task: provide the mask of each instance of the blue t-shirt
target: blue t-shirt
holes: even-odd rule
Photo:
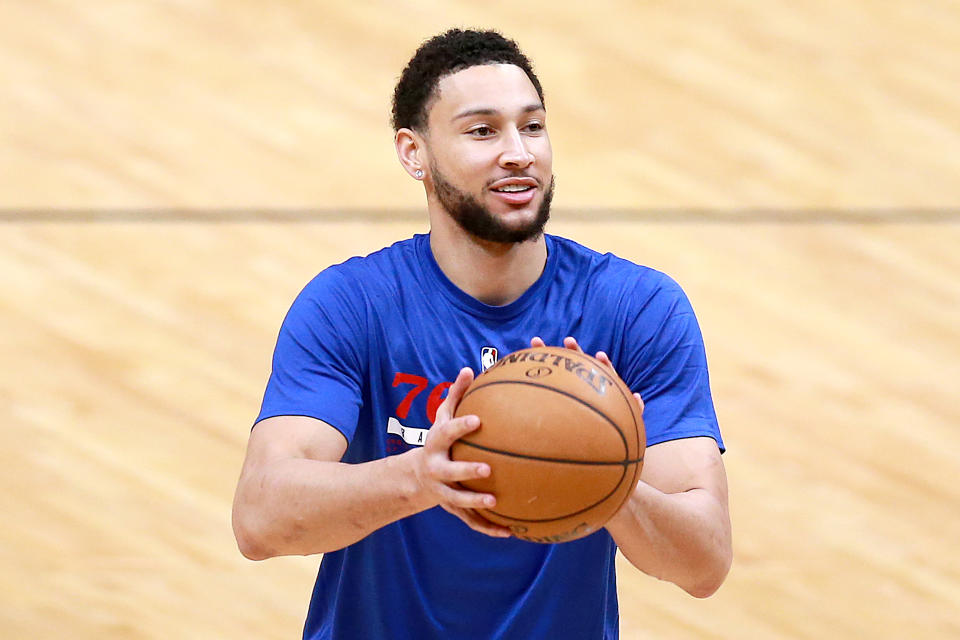
[[[647,445],[694,436],[711,436],[723,448],[710,391],[702,337],[692,309],[680,287],[664,274],[607,254],[599,254],[567,239],[546,235],[548,258],[542,275],[519,299],[505,306],[488,306],[460,290],[444,275],[431,253],[429,235],[418,235],[363,258],[354,258],[323,271],[305,287],[292,306],[280,331],[259,420],[280,415],[301,415],[320,419],[342,432],[349,442],[343,462],[359,463],[402,453],[421,443],[450,384],[464,365],[480,372],[481,363],[528,346],[533,335],[558,346],[566,336],[574,336],[587,353],[605,350],[622,379],[644,399]],[[575,541],[553,545],[487,537],[438,507],[389,524],[348,547],[323,556],[303,634],[309,639],[485,640],[522,638],[611,640],[618,637],[618,609],[614,560],[617,547],[605,529]]]

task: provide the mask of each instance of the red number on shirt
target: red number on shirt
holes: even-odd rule
[[[396,387],[402,384],[411,384],[416,385],[406,395],[397,408],[396,413],[398,418],[402,419],[406,418],[415,397],[421,393],[428,385],[428,381],[426,377],[397,372],[393,381],[393,386]]]
[[[409,384],[414,385],[407,393],[396,409],[397,418],[405,419],[408,415],[415,398],[425,390],[429,384],[427,378],[417,375],[398,372],[394,376],[393,386],[397,387],[402,384]],[[441,382],[432,389],[427,399],[426,414],[431,424],[435,422],[437,412],[445,397],[444,392],[451,386],[453,382]]]
[[[443,392],[452,386],[452,382],[442,382],[434,387],[428,398],[427,405],[427,416],[431,424],[435,423],[437,411],[444,398]]]

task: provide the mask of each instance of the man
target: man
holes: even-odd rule
[[[251,435],[234,505],[234,528],[241,551],[249,558],[324,553],[304,631],[304,638],[502,639],[617,638],[618,620],[614,559],[617,547],[641,571],[675,583],[697,598],[711,595],[724,579],[732,559],[722,443],[711,399],[701,335],[692,311],[679,286],[662,274],[544,233],[553,189],[552,158],[541,86],[518,46],[496,33],[452,30],[423,44],[404,71],[394,94],[395,145],[402,166],[426,191],[431,232],[324,270],[297,297],[281,329],[261,413]],[[598,533],[564,544],[542,545],[511,538],[509,530],[484,520],[474,509],[495,506],[495,496],[465,491],[457,482],[496,473],[489,465],[451,461],[447,452],[456,439],[482,426],[476,416],[453,417],[455,406],[474,376],[470,368],[527,345],[559,344],[596,353],[644,398],[648,444],[641,481],[623,509]]]

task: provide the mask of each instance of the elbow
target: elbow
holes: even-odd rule
[[[267,559],[274,556],[267,547],[259,543],[254,536],[244,533],[234,532],[240,553],[249,560],[255,561],[259,561]]]
[[[232,523],[234,535],[240,552],[247,559],[257,561],[268,559],[276,555],[266,541],[262,531],[251,523],[248,517],[245,517],[235,509],[233,513]]]
[[[728,574],[732,564],[732,552],[728,550],[722,557],[716,558],[709,568],[703,572],[698,577],[698,581],[683,588],[687,593],[695,598],[702,599],[708,598],[717,592],[725,580]]]
[[[702,599],[708,598],[717,592],[723,581],[723,579],[718,580],[704,581],[686,589],[687,593],[695,598]]]

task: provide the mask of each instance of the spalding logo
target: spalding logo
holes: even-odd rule
[[[525,375],[530,378],[541,378],[551,374],[553,370],[551,368],[543,366],[532,368],[526,371]]]
[[[531,536],[527,535],[528,528],[522,525],[509,525],[509,528],[515,537],[531,542],[544,543],[560,543],[572,539],[582,537],[592,532],[593,528],[584,521],[568,531],[548,536]]]
[[[611,379],[596,368],[586,366],[580,361],[562,355],[542,352],[521,352],[510,354],[499,360],[491,369],[506,366],[517,363],[534,363],[546,365],[544,366],[531,368],[526,371],[526,376],[533,378],[545,376],[552,372],[550,365],[558,368],[562,367],[568,372],[573,374],[586,383],[599,395],[605,395],[607,387],[613,384]]]

